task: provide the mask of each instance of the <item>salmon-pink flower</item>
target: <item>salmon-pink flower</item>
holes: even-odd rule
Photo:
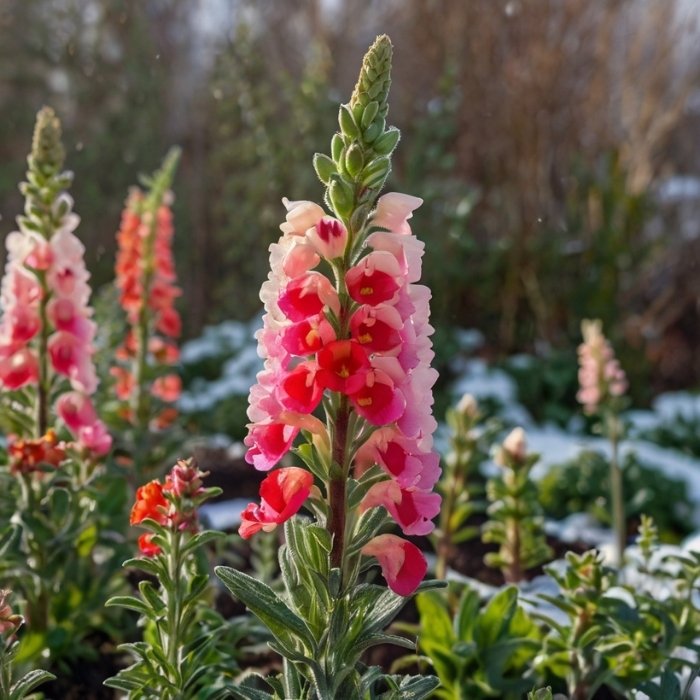
[[[7,309],[4,318],[8,335],[10,341],[20,344],[26,343],[36,335],[41,326],[41,322],[37,310],[30,306],[21,306],[18,304]]]
[[[106,427],[102,421],[98,420],[92,424],[83,427],[78,431],[77,436],[79,443],[84,447],[92,452],[96,456],[103,456],[109,453],[113,440]]]
[[[286,275],[291,278],[299,277],[315,267],[319,264],[320,258],[313,246],[302,242],[301,238],[288,248],[284,257],[282,267]]]
[[[161,548],[153,540],[154,535],[151,533],[144,533],[139,536],[137,541],[140,552],[147,557],[154,557],[161,553]]]
[[[52,366],[55,372],[66,376],[70,379],[73,387],[88,394],[93,394],[97,386],[97,378],[90,354],[91,348],[84,345],[78,337],[66,331],[58,331],[49,338],[48,345],[48,351]]]
[[[318,375],[318,382],[323,387],[346,394],[350,394],[361,390],[365,383],[365,375],[370,366],[367,356],[360,344],[353,340],[338,340],[325,345],[318,353],[317,359],[319,368]]]
[[[411,235],[411,230],[408,224],[408,219],[412,218],[412,212],[422,205],[423,200],[415,196],[399,193],[387,193],[378,199],[377,206],[372,217],[372,222],[373,226],[383,228],[396,233],[407,235]]]
[[[402,596],[408,596],[415,592],[427,571],[427,563],[420,549],[412,543],[392,534],[383,534],[374,538],[362,548],[362,553],[368,556],[374,556],[378,561],[385,579],[391,590]]]
[[[414,486],[420,489],[432,489],[440,476],[439,455],[434,451],[421,449],[416,439],[405,437],[397,428],[387,427],[375,431],[355,455],[355,473],[357,477],[373,465],[378,464],[403,488]]]
[[[80,429],[94,424],[97,420],[97,414],[90,398],[84,394],[76,391],[70,391],[62,394],[58,399],[55,406],[57,414],[66,425],[72,433],[76,434]]]
[[[135,378],[131,371],[121,366],[114,366],[110,368],[110,375],[116,379],[114,390],[118,399],[122,401],[128,401],[132,395],[136,383]]]
[[[10,637],[20,628],[24,621],[21,615],[14,613],[9,602],[9,597],[11,593],[9,590],[0,590],[0,643],[5,644],[5,637]]]
[[[180,396],[182,392],[182,382],[179,376],[175,374],[168,374],[163,376],[156,378],[151,388],[151,393],[155,396],[163,401],[171,403],[176,401]]]
[[[283,203],[287,210],[286,222],[280,226],[283,233],[299,236],[304,236],[307,230],[315,226],[325,215],[324,210],[318,205],[312,202],[303,200],[293,201],[283,198]]]
[[[578,401],[583,405],[585,413],[591,414],[597,412],[606,401],[623,395],[627,389],[627,381],[625,373],[615,356],[612,348],[602,331],[602,323],[598,321],[582,321],[582,328],[584,341],[579,347],[578,351],[579,359],[579,371],[578,375],[580,388],[577,395]]]
[[[16,439],[12,438],[8,440],[8,455],[10,463],[10,472],[28,474],[38,470],[43,466],[59,467],[61,463],[66,457],[66,444],[59,441],[54,430],[50,428],[45,435],[38,439]]]
[[[132,508],[130,516],[130,525],[140,524],[144,519],[151,519],[162,524],[167,522],[168,503],[163,493],[163,485],[157,480],[153,480],[136,489],[135,502]]]
[[[294,467],[276,469],[261,482],[260,488],[261,504],[250,503],[241,514],[241,524],[238,533],[246,540],[261,529],[268,532],[287,520],[299,510],[309,495],[313,482],[313,477],[311,473],[303,469]]]

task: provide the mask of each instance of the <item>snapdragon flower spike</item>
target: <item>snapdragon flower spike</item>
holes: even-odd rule
[[[271,273],[261,292],[266,311],[263,330],[258,334],[259,352],[265,360],[265,368],[258,376],[258,384],[251,390],[246,459],[258,469],[269,470],[290,450],[299,433],[294,417],[314,413],[325,391],[347,396],[352,412],[377,429],[357,451],[352,465],[357,479],[373,464],[379,464],[391,478],[370,488],[361,506],[363,510],[382,505],[407,535],[426,534],[433,529],[432,520],[439,510],[440,496],[432,492],[440,472],[438,458],[432,447],[432,433],[437,424],[432,416],[432,386],[438,374],[429,367],[433,356],[429,335],[434,331],[428,322],[430,290],[414,283],[419,277],[423,245],[412,236],[407,220],[421,200],[394,193],[379,200],[372,224],[377,230],[366,239],[366,253],[344,273],[344,288],[355,305],[342,307],[339,291],[327,276],[307,265],[318,265],[319,259],[336,260],[344,254],[337,245],[348,238],[345,228],[330,220],[319,206],[309,202],[290,203],[281,241],[271,247]],[[276,526],[274,510],[264,505],[250,504],[243,515],[245,536]],[[345,314],[346,324],[340,337],[335,319]],[[385,542],[398,552],[394,541],[377,539],[377,548]],[[393,575],[389,585],[407,590]],[[310,242],[317,258],[305,251]]]
[[[182,390],[180,378],[175,373],[163,373],[165,369],[179,361],[179,351],[176,342],[181,333],[181,319],[174,302],[182,293],[176,282],[176,274],[172,248],[174,230],[171,208],[173,197],[168,189],[172,180],[179,153],[174,148],[167,156],[161,169],[153,176],[149,191],[145,193],[136,187],[131,190],[126,202],[117,236],[118,250],[115,270],[121,305],[125,312],[129,327],[123,343],[117,350],[116,354],[121,363],[110,370],[116,381],[115,391],[118,397],[125,402],[131,400],[132,405],[122,413],[133,422],[145,425],[149,412],[144,403],[147,393],[165,403],[174,403],[179,397]],[[145,366],[155,368],[159,376],[146,382]]]
[[[578,401],[583,405],[585,413],[590,414],[596,413],[601,407],[612,399],[623,396],[627,389],[627,381],[625,373],[621,367],[608,340],[604,337],[601,321],[582,321],[583,343],[578,347],[579,363],[579,370],[578,375],[580,388],[577,394]]]
[[[72,211],[73,201],[65,190],[71,179],[71,174],[62,172],[63,150],[60,141],[60,125],[52,110],[45,108],[38,115],[33,150],[29,160],[28,181],[21,188],[27,199],[26,216],[17,218],[20,230],[9,234],[6,241],[8,256],[0,297],[3,313],[0,323],[0,389],[11,391],[27,386],[36,387],[37,432],[41,435],[49,428],[49,398],[53,391],[63,389],[61,379],[65,378],[72,391],[88,403],[98,384],[93,359],[96,327],[89,304],[90,293],[89,276],[84,263],[85,248],[74,232],[81,219]],[[92,411],[89,422],[66,424],[81,445],[99,455],[109,452],[111,440],[103,424]]]

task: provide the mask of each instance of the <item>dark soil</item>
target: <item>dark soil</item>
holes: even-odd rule
[[[265,474],[255,469],[241,457],[232,457],[227,449],[204,446],[199,446],[194,449],[194,457],[200,469],[205,472],[209,472],[209,476],[205,479],[207,487],[218,487],[222,488],[222,494],[213,501],[237,498],[249,498],[257,501],[259,486]]]
[[[56,676],[55,680],[40,686],[39,691],[43,693],[46,700],[113,700],[118,697],[116,691],[103,685],[104,680],[115,675],[129,663],[128,659],[118,652],[110,640],[104,635],[95,634],[92,641],[97,653],[95,660],[79,660],[71,664],[69,668],[49,669]]]
[[[478,536],[473,539],[453,547],[448,563],[451,568],[461,574],[492,586],[498,587],[505,584],[505,580],[500,570],[487,566],[484,562],[484,557],[488,553],[497,551],[498,545],[491,543],[485,544]],[[567,550],[580,554],[591,549],[590,545],[580,541],[569,543],[562,542],[555,538],[548,536],[546,541],[553,551],[552,561],[565,557]],[[525,572],[525,580],[531,580],[544,573],[544,568],[551,562],[546,562]],[[485,520],[485,516],[479,515],[472,518],[468,524],[480,527]]]

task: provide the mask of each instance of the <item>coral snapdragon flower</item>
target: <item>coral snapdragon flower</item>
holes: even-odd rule
[[[298,511],[309,495],[313,484],[313,477],[310,472],[300,468],[291,467],[277,469],[263,480],[260,487],[261,504],[250,503],[242,513],[239,534],[246,540],[260,530],[268,532],[276,528],[277,524],[282,524]]]

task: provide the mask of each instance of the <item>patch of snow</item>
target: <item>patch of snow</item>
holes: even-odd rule
[[[216,530],[226,530],[233,529],[240,524],[240,517],[241,513],[249,503],[248,499],[236,498],[235,499],[203,504],[199,510],[200,517],[207,527]]]
[[[504,404],[516,400],[516,383],[511,377],[501,370],[490,367],[485,360],[478,358],[470,358],[464,362],[462,376],[457,379],[453,387],[453,391],[457,396],[469,393],[477,397],[491,397],[499,399]]]
[[[669,392],[658,396],[653,402],[652,406],[655,413],[657,413],[662,421],[671,422],[679,418],[689,421],[696,420],[700,420],[700,396],[686,392]]]
[[[700,531],[690,535],[683,540],[681,544],[682,549],[686,551],[695,552],[700,552]]]
[[[231,353],[248,345],[256,345],[254,334],[262,325],[261,318],[257,317],[247,323],[236,321],[226,321],[214,326],[207,326],[200,337],[188,341],[181,347],[181,361],[185,364],[192,364],[205,359]]]
[[[545,525],[545,532],[563,542],[570,543],[579,541],[594,546],[599,547],[613,542],[613,534],[610,529],[602,527],[589,513],[574,513],[561,520],[546,520]]]
[[[647,410],[630,410],[624,413],[625,420],[629,423],[631,434],[637,434],[657,428],[662,422],[659,415],[653,411]]]
[[[660,201],[664,203],[675,203],[687,200],[695,200],[700,199],[700,178],[693,176],[681,176],[677,175],[668,178],[659,185],[657,189],[657,195]]]

